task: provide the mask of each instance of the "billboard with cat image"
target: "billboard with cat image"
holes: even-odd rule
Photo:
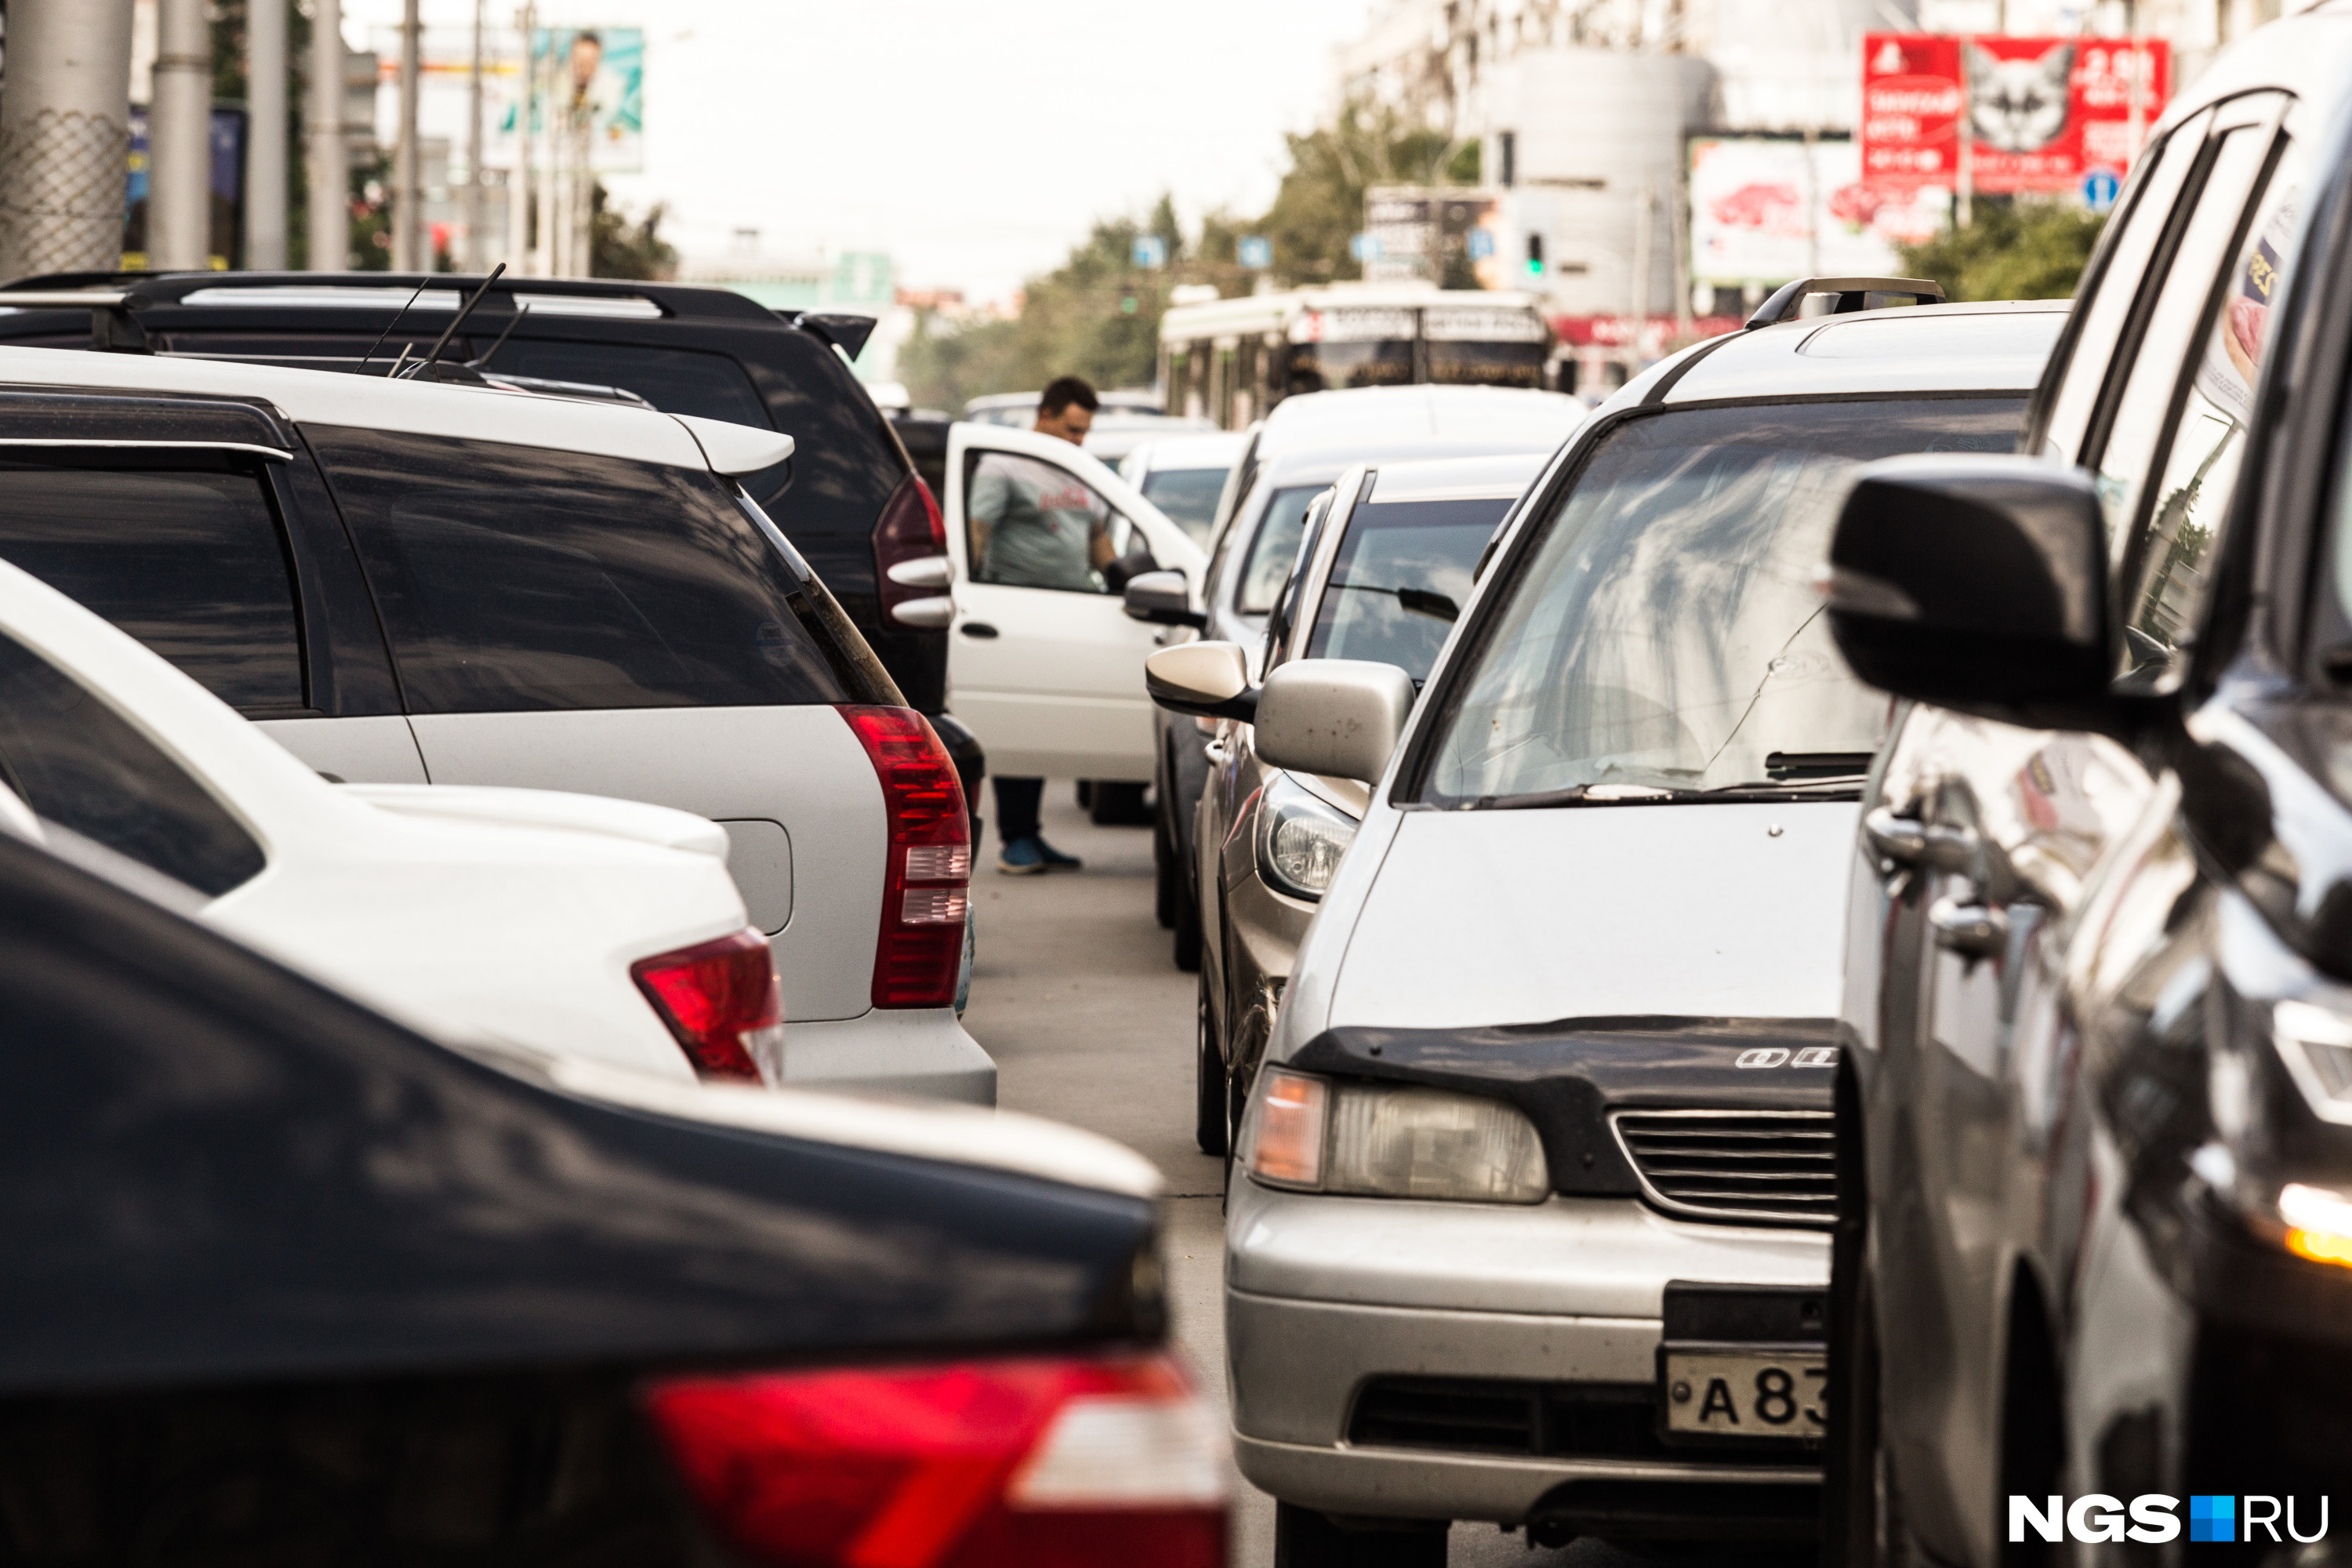
[[[1874,33],[1865,35],[1864,48],[1863,176],[1866,184],[1884,191],[1958,184],[1962,130],[1967,132],[1970,184],[1979,194],[2075,191],[2095,169],[2125,173],[2134,156],[2134,47],[2129,39],[2092,37],[2044,37]],[[2161,114],[2168,95],[2171,62],[2166,41],[2141,39],[2138,120],[2141,135]]]

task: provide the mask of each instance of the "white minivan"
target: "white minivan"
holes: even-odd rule
[[[1377,785],[1297,954],[1235,1139],[1226,1237],[1226,1340],[1239,1468],[1278,1501],[1276,1561],[1319,1564],[1443,1564],[1448,1521],[1489,1520],[1553,1546],[1573,1537],[1801,1543],[1817,1531],[1829,1250],[1836,1174],[1830,1139],[1846,868],[1864,774],[1887,721],[1887,703],[1848,674],[1823,626],[1813,577],[1848,474],[1892,452],[2008,450],[2065,310],[2062,303],[1858,310],[1876,289],[1826,279],[1841,310],[1712,340],[1624,387],[1556,456],[1507,524],[1420,695],[1397,666],[1343,659],[1292,660],[1253,689],[1237,644],[1192,643],[1153,658],[1154,692],[1192,711],[1252,721],[1257,755],[1275,766]]]

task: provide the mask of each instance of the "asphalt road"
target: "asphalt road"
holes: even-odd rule
[[[1222,1162],[1198,1153],[1192,1137],[1195,979],[1172,966],[1169,937],[1153,920],[1150,835],[1147,828],[1097,828],[1076,809],[1071,784],[1056,780],[1048,786],[1043,823],[1050,843],[1086,860],[1080,872],[1011,878],[995,872],[992,826],[979,856],[972,888],[977,910],[975,964],[965,1025],[999,1064],[1001,1105],[1087,1128],[1129,1144],[1155,1162],[1168,1179],[1172,1324],[1179,1346],[1205,1393],[1225,1408],[1222,1312]],[[1531,1551],[1521,1535],[1483,1525],[1456,1525],[1449,1551],[1449,1568],[1632,1568],[1645,1561],[1589,1541],[1558,1551]],[[1235,1474],[1234,1568],[1268,1568],[1272,1562],[1273,1501]],[[1676,1557],[1676,1568],[1706,1568],[1701,1559]]]

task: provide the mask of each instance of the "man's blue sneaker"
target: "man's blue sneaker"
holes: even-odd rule
[[[1041,836],[1029,840],[1042,856],[1045,868],[1049,870],[1077,870],[1083,866],[1079,858],[1058,851],[1044,840]]]
[[[1006,843],[1001,849],[997,868],[1001,874],[1018,875],[1040,874],[1046,870],[1047,865],[1041,839],[1029,837]]]

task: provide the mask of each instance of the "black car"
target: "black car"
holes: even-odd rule
[[[585,1097],[529,1064],[457,1055],[48,852],[0,832],[0,1537],[10,1563],[720,1564],[1123,1563],[1205,1568],[1223,1562],[1219,1456],[1203,1411],[1166,1357],[1154,1202],[1123,1152],[1073,1133],[1056,1153],[1018,1148],[982,1116],[685,1089]]]
[[[2352,146],[2340,126],[2352,66],[2352,14],[2336,7],[2267,26],[2210,68],[2160,121],[2090,264],[2016,456],[1906,458],[1863,470],[1832,537],[1828,618],[1852,668],[1908,704],[1872,774],[1850,877],[1832,1350],[1831,1560],[1965,1564],[2069,1561],[2095,1542],[2101,1562],[2341,1562],[2341,1546],[2297,1553],[2343,1520],[2352,1468],[2352,518],[2346,505],[2346,416],[2352,388]]]
[[[435,360],[436,367],[467,366],[523,384],[589,395],[617,389],[663,410],[782,430],[798,443],[795,458],[747,487],[827,584],[912,705],[937,720],[945,706],[945,625],[908,625],[893,612],[938,592],[913,564],[945,555],[945,539],[935,500],[916,475],[903,445],[844,360],[861,350],[875,323],[868,318],[807,313],[783,316],[728,288],[600,280],[500,278]],[[55,274],[10,283],[7,291],[112,290],[127,298],[102,316],[99,337],[116,349],[377,374],[409,368],[430,353],[480,276],[436,273]],[[61,305],[0,313],[0,345],[92,347],[90,308]],[[940,728],[971,789],[977,787],[981,752],[970,732],[951,721]]]

